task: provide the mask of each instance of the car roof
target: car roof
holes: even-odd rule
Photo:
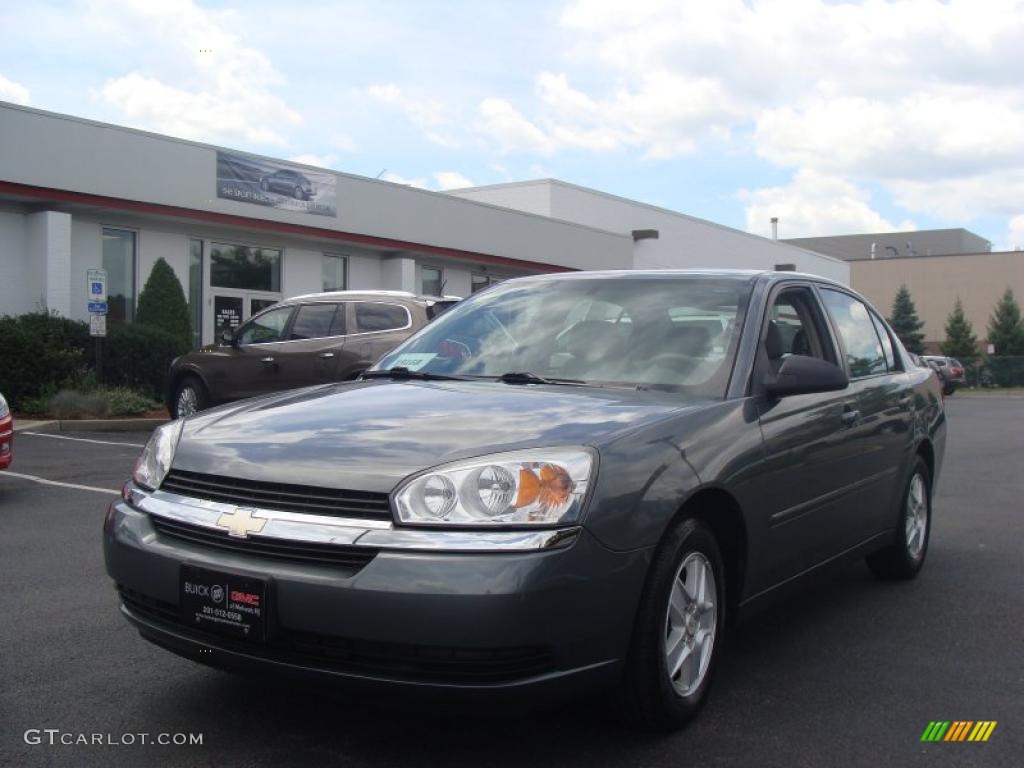
[[[772,283],[791,280],[800,280],[813,281],[846,289],[850,287],[824,276],[792,271],[712,268],[702,269],[688,269],[634,270],[630,269],[562,272],[525,276],[508,280],[543,280],[609,278],[639,279],[648,278],[678,278],[690,276],[695,277],[729,278],[745,281],[761,280]]]
[[[284,299],[278,304],[288,304],[300,302],[321,301],[340,301],[358,299],[378,300],[399,298],[422,303],[432,303],[438,301],[451,301],[450,297],[429,297],[403,291],[375,290],[343,290],[336,291],[313,293],[300,295]]]

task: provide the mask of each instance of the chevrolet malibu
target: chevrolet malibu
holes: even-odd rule
[[[860,557],[882,579],[913,579],[924,563],[929,541],[932,491],[943,460],[946,425],[935,374],[914,365],[878,311],[845,286],[796,273],[630,271],[530,277],[500,283],[458,305],[383,358],[359,380],[261,397],[169,423],[155,431],[104,525],[105,560],[126,617],[148,641],[193,660],[232,669],[290,673],[345,684],[438,691],[545,693],[611,688],[629,719],[651,729],[674,729],[692,718],[706,700],[730,621],[766,604],[790,585],[837,561]]]

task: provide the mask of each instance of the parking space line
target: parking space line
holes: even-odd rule
[[[54,434],[23,431],[18,434],[43,437],[89,443],[135,447],[136,448],[143,448],[145,444],[82,438]]]
[[[107,495],[120,495],[120,490],[108,489],[85,485],[45,479],[37,476],[4,470],[0,474],[0,478],[5,477],[12,477],[27,480],[46,485],[77,489],[101,493]]]

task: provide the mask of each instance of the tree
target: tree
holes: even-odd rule
[[[1015,356],[1024,355],[1024,322],[1021,317],[1021,310],[1014,296],[1012,289],[1008,287],[995,307],[988,324],[988,342],[994,346],[996,356]]]
[[[945,327],[946,339],[941,346],[944,355],[955,358],[974,358],[977,354],[977,339],[973,331],[972,325],[965,315],[961,301],[958,296],[953,310],[947,319]]]
[[[184,349],[190,349],[192,345],[191,317],[182,287],[172,268],[163,258],[158,258],[139,297],[136,318],[136,322],[162,329],[181,341]]]
[[[924,324],[918,317],[915,306],[905,283],[900,288],[895,297],[889,324],[908,351],[919,355],[924,353],[924,335],[920,331]]]

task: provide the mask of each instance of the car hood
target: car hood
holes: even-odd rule
[[[187,420],[173,463],[174,468],[229,477],[389,493],[401,479],[415,472],[455,459],[527,447],[567,445],[600,445],[631,429],[704,404],[708,401],[686,401],[681,395],[608,388],[536,385],[510,385],[493,382],[368,381],[299,390],[225,406]]]

